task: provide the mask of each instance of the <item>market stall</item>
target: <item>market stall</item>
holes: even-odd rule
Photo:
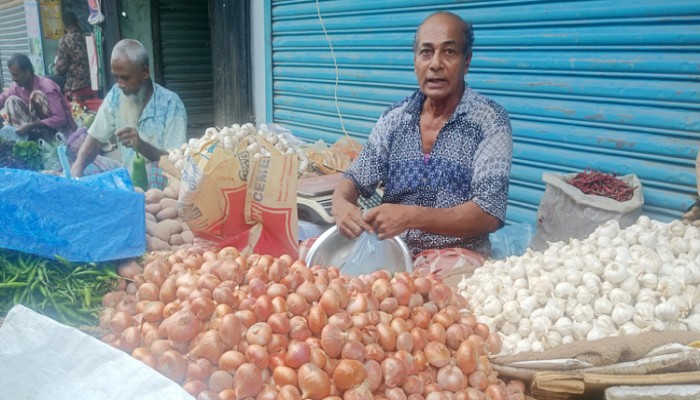
[[[359,150],[352,142],[305,144],[280,127],[245,125],[210,129],[160,161],[170,180],[166,189],[141,191],[126,183],[121,189],[138,194],[143,206],[118,212],[138,213],[145,254],[98,262],[50,257],[9,250],[0,253],[0,310],[5,314],[17,303],[86,333],[162,374],[196,399],[538,399],[601,396],[606,388],[619,385],[698,384],[700,327],[700,214],[696,205],[679,220],[665,223],[634,214],[640,206],[593,214],[583,211],[591,229],[578,228],[579,237],[551,238],[568,232],[549,230],[541,248],[493,261],[449,284],[434,275],[423,276],[407,271],[391,273],[392,265],[359,276],[346,272],[341,265],[308,265],[298,256],[297,183],[300,178],[342,172]],[[602,186],[615,188],[612,201],[633,201],[641,190],[631,177],[627,186],[606,176]],[[592,176],[580,176],[563,184],[595,186]],[[11,169],[26,161],[23,152],[18,152]],[[599,200],[589,203],[577,207],[601,207]]]

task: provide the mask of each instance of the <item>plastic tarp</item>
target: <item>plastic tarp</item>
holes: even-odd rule
[[[63,325],[18,304],[10,310],[0,329],[0,398],[18,400],[41,399],[66,400],[117,400],[128,399],[151,400],[195,400],[177,384],[126,353],[110,346],[74,328]]]
[[[48,258],[59,256],[73,262],[97,262],[141,256],[146,250],[144,195],[133,191],[133,186],[125,168],[77,179],[71,179],[19,169],[0,169],[0,247],[29,253]]]

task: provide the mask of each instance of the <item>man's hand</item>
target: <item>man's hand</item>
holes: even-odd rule
[[[23,124],[23,125],[16,129],[15,133],[20,136],[26,136],[30,131],[32,127],[32,125],[30,124]]]
[[[140,140],[137,129],[130,127],[126,127],[128,128],[123,128],[117,131],[116,135],[118,139],[123,146],[137,150],[140,144]]]
[[[78,177],[82,177],[84,173],[84,168],[80,165],[78,163],[74,163],[71,167],[71,177],[78,178]]]
[[[411,206],[385,203],[369,210],[364,216],[365,222],[372,226],[372,227],[377,234],[379,239],[382,240],[394,237],[402,233],[410,228],[411,212]]]
[[[372,233],[374,231],[370,225],[366,223],[363,218],[361,209],[348,201],[343,202],[334,203],[333,212],[336,224],[341,234],[348,239],[353,239],[357,237],[365,231]]]

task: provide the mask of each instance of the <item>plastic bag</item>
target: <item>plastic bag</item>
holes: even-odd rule
[[[644,200],[641,183],[634,173],[617,178],[636,188],[631,199],[623,202],[600,196],[584,194],[578,189],[566,182],[577,174],[564,175],[548,173],[543,173],[543,180],[547,185],[539,206],[537,216],[537,231],[530,244],[531,249],[538,251],[546,249],[549,242],[567,241],[572,238],[583,239],[587,237],[601,224],[610,220],[617,220],[622,229],[634,224],[640,215]]]
[[[98,262],[140,256],[146,251],[144,195],[134,192],[127,171],[122,168],[117,170],[77,180],[24,170],[10,169],[0,169],[0,214],[2,218],[2,227],[0,231],[0,247],[29,253],[49,258],[59,256],[73,262]]]
[[[366,232],[363,232],[354,244],[346,261],[340,269],[341,272],[349,275],[356,276],[368,274],[381,269],[386,269],[390,270],[390,265],[386,263],[386,260],[392,260],[393,258],[389,248],[385,241],[378,240],[378,235]]]
[[[489,235],[492,246],[491,251],[491,258],[496,259],[501,259],[513,256],[520,256],[525,253],[535,233],[535,227],[529,223],[523,222],[518,224],[508,225]]]

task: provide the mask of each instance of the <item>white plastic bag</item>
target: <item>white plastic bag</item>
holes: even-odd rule
[[[381,269],[387,269],[394,273],[392,266],[386,263],[394,258],[391,253],[391,249],[387,241],[379,240],[377,235],[372,233],[363,232],[354,244],[346,261],[341,268],[341,272],[353,276],[365,275]]]
[[[75,400],[115,400],[128,399],[151,400],[169,399],[176,400],[195,400],[177,384],[126,353],[116,349],[74,328],[59,323],[18,304],[10,310],[0,329],[0,398],[17,400],[32,399]]]

